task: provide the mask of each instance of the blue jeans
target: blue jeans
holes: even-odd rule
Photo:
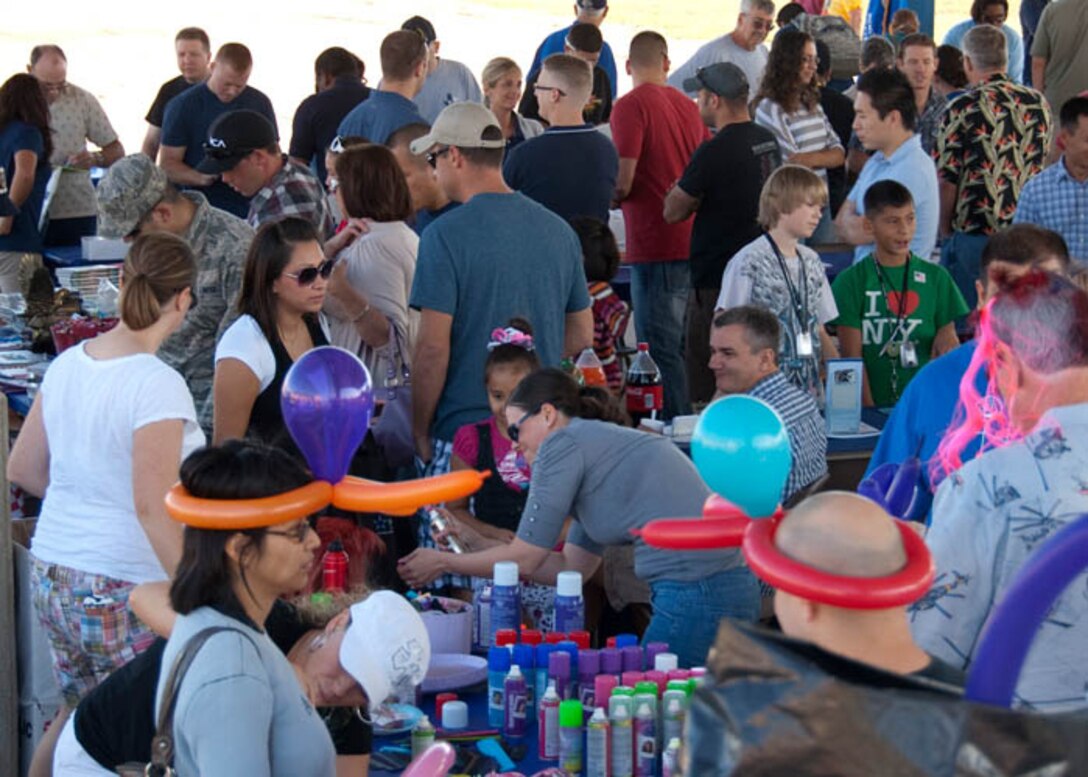
[[[945,240],[941,248],[941,263],[949,272],[971,310],[975,309],[977,302],[976,281],[980,279],[980,266],[981,254],[990,236],[955,232]]]
[[[664,403],[663,416],[666,420],[678,415],[690,414],[691,410],[688,394],[684,353],[685,318],[690,290],[690,263],[686,260],[637,263],[631,265],[631,296],[636,331],[639,342],[648,342],[651,356],[661,370],[664,387]]]
[[[746,566],[717,573],[701,580],[688,582],[661,580],[651,583],[652,618],[643,636],[643,644],[660,641],[668,643],[671,651],[677,655],[681,667],[704,666],[710,648],[715,640],[720,620],[725,617],[750,622],[756,621],[760,611],[760,593],[758,581]]]

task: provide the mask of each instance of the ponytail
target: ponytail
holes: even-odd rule
[[[196,265],[193,253],[186,241],[169,233],[151,233],[138,237],[133,243],[125,259],[122,276],[123,280],[119,303],[120,318],[130,330],[139,331],[154,325],[160,318],[163,305],[186,288],[191,288],[194,284]]]

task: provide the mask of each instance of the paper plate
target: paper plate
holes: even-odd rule
[[[423,693],[434,693],[464,688],[484,681],[487,677],[487,661],[481,657],[465,654],[432,654],[430,665],[422,684]]]
[[[389,704],[389,708],[396,714],[396,720],[389,725],[385,726],[373,725],[373,736],[393,736],[410,732],[422,717],[422,711],[415,706],[404,704]]]

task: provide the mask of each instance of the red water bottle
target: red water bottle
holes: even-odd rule
[[[626,377],[626,409],[635,426],[638,426],[642,419],[656,419],[657,413],[663,409],[663,384],[660,370],[649,354],[649,343],[639,342],[638,351],[629,368]]]
[[[323,557],[322,564],[323,577],[322,588],[326,591],[343,591],[347,588],[348,572],[348,555],[339,539],[335,539],[329,545]]]

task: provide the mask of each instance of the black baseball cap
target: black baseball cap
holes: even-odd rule
[[[685,92],[696,92],[701,89],[705,89],[726,99],[738,99],[749,96],[749,85],[747,77],[741,68],[731,62],[720,62],[698,69],[692,78],[685,79],[682,86]]]
[[[269,147],[278,141],[276,129],[270,120],[261,113],[250,110],[238,110],[223,114],[214,121],[209,130],[208,139],[203,146],[205,157],[197,166],[197,171],[208,174],[219,174],[231,170],[245,157],[255,150]]]

